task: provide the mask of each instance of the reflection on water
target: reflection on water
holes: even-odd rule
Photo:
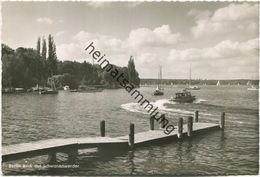
[[[224,132],[216,131],[193,137],[189,140],[178,141],[135,149],[134,151],[127,151],[116,148],[106,149],[96,149],[80,150],[75,163],[80,165],[78,169],[8,169],[4,163],[4,172],[8,174],[18,174],[45,175],[49,174],[62,175],[111,175],[115,174],[122,175],[153,175],[157,174],[192,175],[213,175],[258,174],[258,93],[247,91],[245,87],[221,87],[207,86],[198,91],[192,91],[200,101],[190,104],[178,104],[167,101],[179,88],[165,88],[165,95],[161,97],[153,97],[153,88],[140,88],[140,90],[148,99],[159,107],[160,111],[165,113],[171,122],[177,123],[178,117],[186,117],[193,114],[196,109],[200,111],[199,121],[217,123],[222,111],[226,111],[226,128]],[[136,132],[146,131],[150,128],[148,116],[143,109],[139,107],[135,100],[122,89],[118,90],[106,90],[96,93],[71,93],[62,91],[57,95],[35,95],[31,94],[3,95],[2,112],[2,128],[4,145],[54,138],[71,138],[76,137],[99,136],[99,124],[100,120],[106,120],[106,135],[114,137],[128,134],[129,123],[135,123]],[[47,158],[43,156],[30,159],[26,159],[12,163],[45,163]],[[69,163],[64,155],[59,154],[59,164]]]

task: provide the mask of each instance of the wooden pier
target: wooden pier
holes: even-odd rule
[[[205,123],[199,123],[199,113],[197,110],[194,117],[187,117],[187,124],[183,124],[183,118],[179,118],[177,127],[168,135],[164,133],[164,129],[155,130],[154,125],[154,121],[151,117],[150,122],[150,130],[145,132],[135,133],[134,124],[130,124],[130,131],[129,135],[112,138],[110,137],[105,137],[105,121],[101,121],[100,126],[100,137],[75,138],[59,139],[54,139],[42,140],[34,142],[10,145],[2,147],[2,162],[5,162],[44,155],[49,155],[48,163],[56,163],[56,153],[60,152],[68,154],[68,159],[75,159],[78,153],[78,149],[84,149],[97,147],[98,148],[110,149],[109,147],[129,150],[130,149],[136,148],[141,146],[145,146],[158,143],[178,141],[184,138],[189,138],[197,134],[212,130],[220,129],[224,130],[225,120],[225,113],[221,113],[219,124]]]

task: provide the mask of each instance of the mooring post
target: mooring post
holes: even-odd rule
[[[56,152],[50,152],[48,155],[47,163],[50,164],[55,164],[57,161]]]
[[[134,147],[134,133],[135,135],[134,128],[134,124],[131,123],[130,126],[129,140],[129,145],[132,150]]]
[[[166,114],[162,114],[161,117],[160,123],[161,125],[161,129],[164,129],[165,128],[167,124],[166,125],[164,121],[167,121],[168,124],[167,118],[166,120],[165,115]]]
[[[178,138],[182,138],[183,128],[183,118],[179,118],[178,121]]]
[[[100,123],[100,127],[101,137],[105,137],[105,120],[102,120]]]
[[[195,112],[195,122],[198,122],[199,115],[199,111],[197,109]]]
[[[150,130],[154,130],[154,116],[151,116],[150,119]]]
[[[221,114],[220,125],[219,125],[221,129],[224,129],[225,127],[225,112],[222,112]]]
[[[187,126],[187,134],[190,138],[192,136],[193,126],[193,117],[188,117]]]

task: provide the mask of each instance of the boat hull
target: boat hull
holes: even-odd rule
[[[58,91],[54,90],[42,90],[44,91],[39,91],[39,94],[58,94]]]
[[[172,101],[180,103],[193,103],[191,102],[195,101],[196,97],[195,99],[195,96],[191,96],[193,97],[185,98],[175,98],[170,101]]]
[[[165,94],[161,91],[155,91],[154,94],[154,96],[160,96]]]

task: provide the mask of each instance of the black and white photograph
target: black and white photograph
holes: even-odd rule
[[[1,158],[1,176],[224,176],[259,175],[259,7],[258,1],[182,1],[13,1],[1,2],[1,117]]]

